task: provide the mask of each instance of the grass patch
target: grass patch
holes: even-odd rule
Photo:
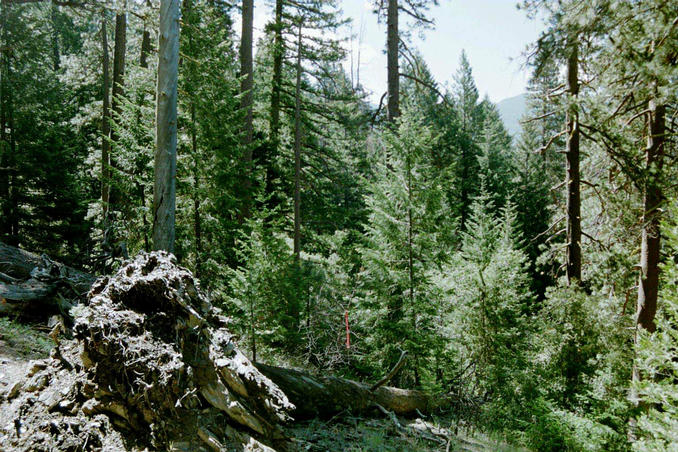
[[[0,353],[31,359],[42,358],[48,356],[50,351],[54,346],[53,342],[48,338],[47,333],[39,331],[33,326],[22,324],[14,320],[0,317]]]

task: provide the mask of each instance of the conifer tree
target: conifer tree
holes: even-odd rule
[[[347,22],[339,16],[337,2],[309,0],[289,5],[282,15],[282,34],[287,46],[283,63],[294,73],[294,81],[291,87],[283,82],[282,91],[292,96],[281,99],[281,108],[291,113],[293,142],[292,172],[293,228],[294,255],[300,260],[302,236],[302,174],[306,169],[306,163],[311,159],[308,155],[309,150],[319,153],[323,152],[322,146],[317,146],[323,139],[325,134],[318,125],[334,122],[329,114],[327,103],[347,97],[344,93],[322,90],[322,82],[330,72],[329,70],[343,58],[344,54],[340,40],[328,35],[326,31],[337,30]],[[319,35],[318,30],[323,30],[323,34]],[[278,52],[274,43],[274,52]]]
[[[457,178],[459,182],[458,195],[460,214],[460,229],[465,230],[470,207],[473,198],[477,192],[477,178],[472,177],[478,171],[478,163],[477,159],[478,151],[479,134],[482,129],[482,114],[478,99],[478,91],[473,78],[471,66],[464,51],[460,58],[460,65],[454,78],[453,97],[458,118],[459,132],[455,146],[457,150]]]
[[[253,123],[253,82],[254,78],[253,69],[253,26],[254,0],[243,0],[242,5],[242,23],[240,51],[241,101],[241,107],[244,111],[245,117],[245,122],[243,130],[242,144],[244,148],[243,152],[244,174],[243,183],[244,185],[243,190],[244,194],[243,205],[241,212],[241,218],[247,218],[250,216],[251,204],[253,197],[251,192],[252,180],[252,161]]]
[[[484,119],[482,131],[479,138],[478,175],[485,184],[485,188],[492,198],[494,205],[498,208],[502,208],[508,198],[513,193],[512,178],[514,171],[514,164],[511,160],[510,155],[512,141],[495,106],[487,98],[482,102]]]
[[[367,226],[368,246],[363,251],[365,298],[361,305],[366,318],[365,327],[375,332],[369,346],[371,351],[378,355],[383,369],[392,367],[400,355],[398,348],[410,352],[411,358],[404,376],[400,381],[409,385],[421,385],[435,336],[432,329],[432,317],[436,307],[431,298],[433,290],[425,269],[441,260],[438,238],[450,225],[441,181],[435,179],[430,154],[435,141],[431,131],[414,111],[406,108],[396,131],[383,131],[384,159],[379,162],[375,182],[370,188],[367,204],[370,213]]]
[[[498,213],[483,181],[479,194],[472,204],[466,231],[463,235],[461,253],[444,268],[448,271],[447,283],[443,284],[450,297],[450,308],[446,316],[446,322],[453,322],[458,325],[446,339],[458,343],[460,359],[459,368],[466,371],[473,365],[473,372],[459,384],[465,387],[460,393],[471,391],[467,396],[485,397],[492,393],[491,400],[482,410],[487,417],[484,421],[489,425],[496,426],[511,423],[506,419],[496,418],[498,412],[511,417],[509,412],[522,403],[520,389],[522,383],[520,373],[526,362],[527,354],[528,324],[525,317],[526,308],[532,300],[527,269],[527,259],[521,249],[521,241],[516,230],[516,215],[514,205],[509,203]]]

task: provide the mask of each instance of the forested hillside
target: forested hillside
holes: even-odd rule
[[[468,54],[439,56],[459,60],[458,71],[438,81],[411,37],[435,28],[434,0],[375,0],[370,4],[383,26],[387,85],[372,93],[345,63],[355,59],[345,38],[349,22],[339,0],[287,0],[230,2],[223,0],[0,0],[0,242],[41,254],[92,275],[111,275],[142,251],[166,250],[196,277],[212,304],[222,310],[240,349],[252,361],[373,383],[394,369],[388,384],[450,402],[435,411],[449,425],[468,425],[514,445],[540,451],[678,451],[678,205],[676,201],[678,102],[678,2],[674,0],[524,0],[517,6],[527,17],[544,24],[542,34],[518,56],[531,73],[519,134],[509,133],[495,104],[479,93]],[[0,262],[0,302],[19,302],[8,262]],[[270,12],[265,28],[254,35],[253,12],[260,7]]]

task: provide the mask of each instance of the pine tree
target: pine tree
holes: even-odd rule
[[[80,89],[72,91],[69,63],[71,58],[83,52],[88,42],[83,37],[89,25],[64,8],[45,3],[23,4],[3,3],[0,12],[2,27],[0,34],[0,214],[0,240],[31,249],[35,249],[68,263],[85,261],[89,244],[86,200],[91,195],[84,164],[89,139],[97,135],[97,124],[89,123],[81,131],[74,127],[81,119],[80,113],[96,94],[97,85],[88,76],[80,76],[76,82]],[[90,21],[93,16],[85,14]]]
[[[485,184],[486,189],[492,198],[494,205],[498,208],[502,208],[513,191],[512,178],[514,171],[514,164],[511,160],[511,150],[512,140],[505,128],[497,109],[489,100],[489,98],[482,101],[484,121],[482,131],[479,138],[478,174]]]
[[[478,153],[479,132],[482,128],[482,120],[481,109],[478,102],[478,92],[472,74],[472,70],[466,54],[462,52],[459,68],[455,76],[452,96],[455,104],[459,127],[459,134],[454,145],[457,150],[457,179],[459,180],[458,197],[461,230],[465,230],[471,203],[477,192],[477,178],[471,176],[477,173],[478,167],[477,157]]]
[[[208,288],[224,287],[225,266],[233,267],[239,264],[236,252],[236,242],[242,230],[248,228],[242,215],[246,204],[256,198],[258,185],[253,183],[248,189],[242,183],[242,177],[247,171],[248,160],[244,156],[247,148],[242,145],[243,131],[241,125],[247,112],[241,108],[238,94],[241,90],[229,6],[222,2],[191,1],[184,4],[180,50],[184,56],[179,77],[179,148],[181,152],[177,168],[178,192],[177,232],[178,236],[177,254],[192,263],[195,273],[200,274]]]
[[[457,390],[465,397],[486,397],[491,401],[482,408],[486,425],[501,429],[511,424],[514,410],[525,402],[521,389],[523,383],[521,373],[527,358],[527,343],[529,327],[525,314],[532,300],[527,269],[527,258],[521,250],[521,241],[516,230],[516,215],[513,204],[509,203],[498,213],[493,202],[483,183],[479,195],[471,206],[467,229],[463,235],[461,252],[445,268],[449,275],[443,285],[450,298],[449,307],[445,315],[446,322],[453,322],[456,326],[445,339],[457,344],[459,357],[458,370],[449,370],[448,380],[455,374],[465,375],[463,380],[455,383],[461,385]]]
[[[406,110],[396,131],[383,131],[384,149],[384,160],[379,162],[375,182],[370,188],[367,204],[370,212],[367,226],[368,244],[363,253],[365,295],[361,306],[366,320],[363,327],[374,332],[368,345],[374,359],[382,364],[382,368],[392,368],[400,354],[398,348],[410,353],[410,361],[400,383],[420,385],[426,376],[432,344],[435,340],[433,317],[436,305],[431,298],[433,290],[426,271],[430,266],[442,261],[437,237],[450,226],[441,182],[433,177],[430,152],[435,140],[432,133],[419,116],[411,110]]]

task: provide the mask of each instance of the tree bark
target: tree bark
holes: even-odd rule
[[[399,46],[398,13],[398,0],[388,0],[387,21],[387,72],[388,94],[388,107],[387,114],[389,122],[393,121],[400,116],[399,95],[399,54],[398,56]]]
[[[300,202],[301,204],[300,193],[301,163],[301,85],[302,67],[301,62],[302,40],[302,20],[300,20],[298,26],[298,33],[296,75],[295,104],[295,119],[294,158],[295,162],[294,183],[294,235],[293,239],[294,245],[294,255],[297,262],[299,262],[301,250],[300,247],[301,233]]]
[[[283,0],[276,0],[274,31],[273,62],[273,70],[271,96],[270,133],[271,142],[273,147],[273,151],[276,152],[279,142],[280,116],[280,98],[282,86],[282,69],[284,53],[284,45],[282,33],[283,23],[282,25],[283,11]]]
[[[581,268],[582,264],[581,245],[581,211],[580,188],[580,136],[578,120],[578,107],[575,102],[579,92],[578,69],[578,49],[575,37],[571,43],[571,47],[567,63],[567,79],[570,105],[568,107],[566,115],[567,144],[566,155],[567,225],[567,250],[566,271],[568,284],[574,284],[581,281]]]
[[[59,36],[57,27],[57,23],[58,5],[53,1],[51,5],[50,17],[52,30],[51,29],[52,37],[53,66],[53,71],[58,71],[60,68]]]
[[[106,222],[108,215],[110,196],[110,143],[109,139],[110,133],[110,101],[109,97],[110,85],[109,60],[107,35],[106,24],[106,11],[102,10],[101,28],[102,40],[102,66],[103,88],[102,135],[101,174],[101,195],[103,214],[103,221]]]
[[[252,107],[253,99],[253,20],[254,0],[243,0],[242,5],[242,27],[240,51],[241,100],[241,109],[245,111],[245,121],[242,139],[243,151],[243,155],[242,160],[244,165],[245,173],[243,176],[243,203],[240,215],[242,220],[246,219],[250,217],[251,204],[252,151],[253,129],[253,111]]]
[[[0,174],[0,200],[2,204],[2,209],[0,221],[1,233],[10,243],[15,245],[19,243],[19,207],[18,190],[16,186],[17,178],[17,153],[14,120],[14,89],[12,79],[12,67],[11,60],[12,56],[10,52],[0,52],[0,87],[1,91],[0,96],[1,111],[0,126],[2,143],[0,145],[0,167],[4,168]],[[2,22],[2,40],[6,45],[8,38],[7,24],[8,5],[0,11]]]
[[[123,3],[121,11],[116,14],[115,35],[113,67],[112,106],[113,117],[117,122],[121,113],[121,98],[124,93],[124,81],[126,50],[126,33],[127,25],[125,7],[126,9],[126,1]],[[118,135],[115,128],[111,128],[111,141],[114,145],[118,139]]]
[[[388,410],[400,415],[414,414],[418,411],[422,413],[430,413],[438,409],[449,407],[452,403],[448,398],[432,397],[425,393],[417,390],[408,390],[384,386],[379,387],[372,392],[369,385],[355,381],[332,376],[318,376],[295,370],[255,363],[256,368],[274,382],[287,396],[295,406],[292,415],[295,419],[318,417],[328,417],[345,410],[349,410],[354,413],[367,412],[379,405]]]
[[[654,332],[656,328],[655,319],[657,304],[659,277],[660,245],[661,234],[660,227],[661,212],[660,206],[664,199],[661,187],[661,174],[663,163],[664,149],[666,128],[665,123],[665,105],[658,105],[653,98],[649,103],[649,113],[647,146],[645,151],[646,157],[646,174],[643,204],[643,222],[637,304],[637,325],[650,332]]]
[[[179,48],[179,0],[161,0],[160,11],[159,55],[158,68],[156,119],[156,146],[154,172],[153,229],[153,246],[155,250],[174,251],[175,229],[177,122],[177,91]]]
[[[150,249],[150,246],[148,234],[148,222],[146,208],[145,184],[140,176],[138,184],[137,182],[140,203],[143,208],[142,211],[142,218],[144,245],[146,250]],[[147,17],[145,17],[140,54],[140,67],[147,69],[148,67],[148,57],[151,51],[151,43],[150,32],[148,28]],[[141,121],[141,108],[144,102],[145,96],[144,92],[140,92],[137,99],[137,104],[138,108],[137,113],[137,120]],[[149,0],[147,0],[146,5],[149,10],[151,10],[151,4]]]
[[[148,68],[148,56],[151,50],[151,42],[150,33],[147,22],[147,18],[145,16],[144,23],[144,27],[142,37],[141,49],[140,56],[140,66],[145,69]],[[146,0],[146,7],[150,10],[152,5],[150,4],[150,0]]]

